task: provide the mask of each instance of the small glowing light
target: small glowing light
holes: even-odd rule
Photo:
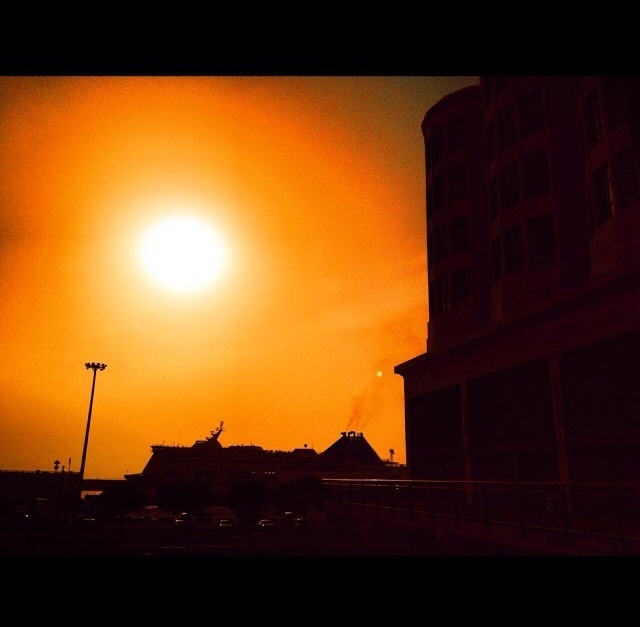
[[[383,376],[383,372],[379,370],[378,370],[376,374],[377,377],[379,378]]]

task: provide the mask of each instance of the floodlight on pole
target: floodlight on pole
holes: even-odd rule
[[[93,370],[93,376],[90,400],[87,422],[82,456],[81,465],[79,473],[79,494],[81,498],[86,458],[90,428],[95,387],[97,371],[103,371],[108,365],[96,362],[85,362],[85,368]]]

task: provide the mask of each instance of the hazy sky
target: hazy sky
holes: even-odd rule
[[[114,478],[142,471],[156,443],[191,445],[225,422],[220,444],[257,444],[267,449],[290,450],[307,445],[322,453],[346,430],[360,431],[384,460],[393,448],[395,461],[405,462],[403,380],[392,368],[425,351],[427,319],[424,144],[420,126],[426,111],[446,94],[478,82],[477,77],[70,77],[1,77],[0,85],[0,470],[53,470],[54,460],[79,471],[93,375],[84,363],[94,361],[108,364],[97,376],[85,477]],[[196,291],[183,292],[168,288],[151,276],[140,257],[143,238],[158,221],[172,215],[193,216],[213,230],[224,248],[223,265],[211,283]]]

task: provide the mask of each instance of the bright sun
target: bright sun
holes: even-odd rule
[[[155,280],[165,287],[178,292],[193,292],[209,285],[221,272],[224,260],[224,248],[220,237],[206,224],[197,218],[186,216],[177,216],[167,218],[155,224],[143,237],[140,249],[140,255],[145,268]]]

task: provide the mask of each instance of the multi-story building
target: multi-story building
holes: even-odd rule
[[[449,94],[426,113],[422,125],[425,147],[429,318],[425,353],[394,367],[404,380],[407,468],[411,479],[523,480],[558,481],[640,480],[640,160],[639,156],[640,82],[639,77],[481,76],[478,84]]]

